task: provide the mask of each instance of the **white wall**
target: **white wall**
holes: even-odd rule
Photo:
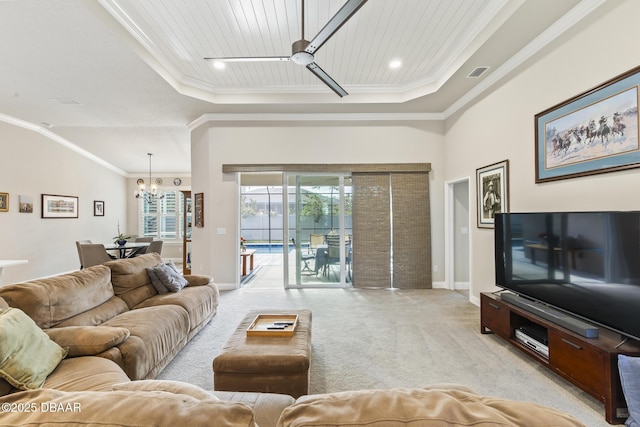
[[[220,124],[211,122],[202,126],[192,134],[192,186],[194,193],[203,192],[205,200],[205,228],[194,229],[193,240],[192,266],[194,274],[202,273],[212,275],[218,284],[236,286],[239,281],[237,260],[238,252],[239,192],[235,174],[222,174],[222,164],[304,163],[431,163],[430,181],[432,225],[432,240],[433,262],[444,267],[443,232],[443,146],[442,123],[368,123],[346,122],[308,123],[298,122],[276,123],[252,123]],[[442,277],[435,276],[433,281],[443,281]],[[225,229],[227,234],[218,234],[219,229]]]
[[[117,232],[117,223],[119,219],[123,232],[127,231],[126,200],[125,196],[126,182],[124,177],[40,134],[8,123],[0,122],[0,192],[10,193],[9,212],[0,212],[0,259],[27,259],[29,264],[6,268],[1,282],[5,284],[28,280],[78,269],[79,265],[75,241],[87,239],[97,242],[110,242]],[[43,194],[79,196],[79,219],[41,219],[41,195]],[[27,195],[33,197],[34,213],[19,213],[18,208],[18,195]],[[105,201],[105,216],[99,217],[93,216],[93,200]]]
[[[445,157],[445,179],[451,180],[461,176],[474,176],[477,168],[506,159],[510,160],[510,211],[625,210],[640,210],[640,199],[637,188],[640,177],[640,169],[565,180],[535,185],[534,138],[534,115],[600,84],[638,65],[640,54],[640,28],[637,24],[637,18],[640,14],[640,1],[616,1],[607,3],[581,24],[578,31],[557,41],[520,71],[488,95],[447,123]],[[493,230],[478,228],[472,225],[472,260],[471,299],[477,301],[481,291],[494,291]],[[476,223],[475,211],[472,207],[471,225]],[[470,187],[475,195],[475,183]]]

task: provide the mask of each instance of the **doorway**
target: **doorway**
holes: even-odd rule
[[[244,255],[250,253],[254,260],[254,268],[242,274],[240,280],[242,286],[267,288],[280,287],[349,287],[352,273],[351,256],[353,236],[351,214],[352,188],[350,174],[294,173],[242,173],[240,179],[240,245]]]
[[[293,250],[284,254],[285,284],[286,288],[309,287],[344,287],[349,286],[352,274],[352,244],[353,238],[351,208],[352,204],[352,189],[350,174],[296,173],[287,173],[284,178],[287,189],[285,200],[290,214],[285,217],[288,241],[294,245]]]
[[[471,263],[470,254],[470,200],[469,177],[445,183],[445,240],[445,281],[447,289],[456,290],[468,290],[470,286],[470,267]]]

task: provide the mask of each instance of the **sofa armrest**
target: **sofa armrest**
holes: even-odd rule
[[[46,329],[45,331],[50,338],[59,345],[64,348],[69,348],[68,356],[72,357],[79,356],[87,356],[96,355],[122,343],[130,336],[130,332],[127,328],[104,326],[72,326]]]
[[[208,285],[212,283],[213,283],[213,277],[204,275],[184,275],[184,278],[187,280],[188,284],[187,286],[201,286]]]

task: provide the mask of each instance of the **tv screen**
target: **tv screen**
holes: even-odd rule
[[[608,328],[628,337],[640,340],[640,212],[554,212],[550,213],[504,213],[495,215],[495,270],[497,286],[515,293],[549,305],[588,321]]]

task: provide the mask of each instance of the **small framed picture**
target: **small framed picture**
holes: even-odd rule
[[[104,216],[104,201],[96,201],[98,200],[94,201],[94,216]]]
[[[0,194],[0,212],[8,212],[9,208],[9,193],[5,193],[3,192],[1,193]]]
[[[508,159],[500,162],[477,169],[476,173],[477,189],[477,226],[480,228],[494,228],[494,214],[509,211],[508,196]]]
[[[33,196],[29,195],[19,195],[19,212],[22,213],[33,213]]]
[[[203,227],[204,225],[203,199],[204,197],[203,193],[197,193],[194,195],[195,207],[195,216],[194,221],[196,227]]]
[[[42,194],[42,218],[78,218],[78,202],[79,198],[76,196],[64,196],[58,195]]]

